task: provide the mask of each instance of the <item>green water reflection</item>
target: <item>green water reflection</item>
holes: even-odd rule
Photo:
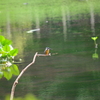
[[[45,0],[45,2],[40,1],[31,1],[26,4],[23,0],[23,2],[13,1],[13,6],[11,1],[4,3],[4,1],[0,2],[1,8],[0,15],[0,24],[1,34],[13,41],[13,46],[19,49],[19,56],[15,57],[17,61],[19,58],[23,58],[23,63],[18,65],[21,71],[27,64],[30,63],[36,51],[43,54],[45,47],[50,47],[53,49],[51,50],[52,56],[50,57],[37,57],[35,64],[30,67],[23,76],[20,80],[16,88],[15,93],[15,97],[20,97],[25,95],[29,93],[32,93],[42,100],[99,100],[100,84],[100,57],[99,59],[100,52],[99,48],[100,42],[99,36],[100,28],[99,9],[100,9],[98,0],[94,2],[91,0],[91,2],[88,0],[87,1],[83,0],[73,2],[73,0],[67,1],[62,0],[58,2]],[[0,100],[2,100],[6,94],[10,93],[11,86],[15,78],[15,77],[9,81],[7,81],[4,79],[0,80],[0,94]],[[96,48],[94,42],[91,37],[97,36],[96,44],[98,44],[98,48]],[[33,29],[39,29],[41,30],[31,33],[26,32]],[[97,54],[94,60],[93,58],[93,54]]]
[[[50,86],[45,89],[41,91],[41,97],[44,97],[43,100],[46,99],[51,100],[55,100],[55,98],[59,100],[63,99],[64,100],[68,99],[69,100],[90,100],[88,99],[95,100],[95,99],[98,100],[99,98],[99,94],[100,90],[98,90],[98,88],[100,84],[98,83],[99,81],[100,76],[99,78],[98,75],[98,74],[94,76],[92,72],[83,72],[85,73],[78,74],[72,77],[71,77],[65,78],[63,82],[59,82],[59,80],[63,80],[61,76],[58,80],[58,82],[55,82],[50,85]],[[67,75],[65,76],[67,77]]]

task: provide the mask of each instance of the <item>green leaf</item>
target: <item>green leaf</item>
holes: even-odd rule
[[[12,45],[5,45],[4,47],[3,45],[3,50],[7,52],[8,52],[12,49],[11,46]]]
[[[4,72],[0,71],[0,80],[3,76],[3,73]]]
[[[10,95],[8,93],[5,98],[5,100],[10,100]]]
[[[4,36],[1,36],[0,34],[0,42],[4,41],[5,40]]]
[[[12,74],[10,70],[6,71],[4,71],[4,77],[8,80],[10,80],[12,76]]]
[[[16,56],[18,52],[18,49],[14,49],[10,51],[10,55],[12,56]]]
[[[10,67],[12,74],[17,75],[19,75],[19,70],[17,65],[14,64]]]
[[[36,95],[31,94],[27,94],[24,99],[25,100],[40,100],[34,96]]]
[[[98,37],[91,37],[91,39],[95,41],[95,39],[96,41]]]
[[[3,45],[3,46],[12,44],[12,41],[7,39],[5,39],[5,40],[0,43]]]

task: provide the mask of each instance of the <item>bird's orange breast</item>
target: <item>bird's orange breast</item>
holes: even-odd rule
[[[49,53],[49,49],[45,51],[45,54],[48,55]]]

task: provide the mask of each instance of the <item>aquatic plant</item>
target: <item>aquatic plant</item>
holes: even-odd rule
[[[98,38],[96,35],[95,37],[91,37],[92,40],[96,41]]]
[[[99,57],[97,53],[94,53],[92,56],[93,59],[98,59]]]

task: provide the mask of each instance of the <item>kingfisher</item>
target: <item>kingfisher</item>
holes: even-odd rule
[[[44,53],[47,55],[51,54],[49,53],[51,48],[47,47],[46,46]]]

